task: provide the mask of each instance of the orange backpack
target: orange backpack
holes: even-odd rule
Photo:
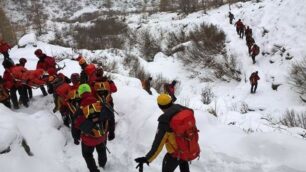
[[[108,122],[107,120],[103,122],[100,121],[101,119],[102,107],[103,109],[101,102],[99,101],[96,102],[91,104],[84,107],[82,106],[80,107],[82,111],[85,118],[88,119],[98,118],[100,120],[98,121],[93,123],[90,122],[90,124],[85,122],[84,123],[87,129],[86,128],[83,132],[90,136],[95,137],[97,138],[105,135],[108,127]],[[88,120],[85,121],[89,122]]]
[[[199,138],[198,133],[199,132],[196,126],[196,124],[193,110],[186,108],[179,112],[174,116],[172,118],[170,122],[170,127],[173,131],[175,136],[177,147],[173,155],[178,158],[182,160],[189,161],[196,159],[200,154],[200,147],[198,141]]]

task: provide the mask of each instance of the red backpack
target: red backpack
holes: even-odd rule
[[[186,108],[179,112],[174,116],[172,118],[170,122],[170,126],[174,133],[177,146],[177,148],[174,153],[173,155],[178,158],[182,160],[189,161],[193,160],[199,157],[200,151],[200,147],[198,143],[199,136],[198,135],[198,129],[197,129],[193,110]]]
[[[254,48],[254,55],[256,55],[257,56],[260,52],[260,50],[259,45],[258,47],[255,43]]]

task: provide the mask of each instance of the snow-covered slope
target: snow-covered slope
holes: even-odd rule
[[[233,26],[228,23],[228,6],[224,6],[218,9],[210,11],[206,14],[199,12],[191,14],[181,19],[175,14],[155,14],[148,17],[148,21],[142,27],[150,27],[153,33],[162,30],[175,30],[178,26],[189,24],[187,29],[204,21],[218,25],[227,35],[226,47],[229,53],[238,56],[246,79],[253,71],[258,70],[261,78],[258,91],[254,96],[249,93],[250,86],[248,82],[234,82],[227,83],[219,81],[212,83],[203,83],[196,78],[190,79],[190,73],[179,60],[174,57],[170,58],[161,53],[157,54],[153,62],[149,63],[141,61],[142,65],[154,76],[162,74],[169,79],[177,79],[181,82],[178,98],[178,102],[195,109],[197,122],[200,132],[201,158],[191,163],[191,171],[196,172],[237,172],[241,171],[254,172],[297,172],[306,171],[306,166],[304,162],[306,155],[306,141],[298,134],[304,134],[305,130],[297,128],[290,129],[286,127],[266,120],[271,118],[275,122],[289,108],[305,111],[305,107],[287,82],[288,70],[291,62],[305,57],[305,34],[306,22],[305,3],[301,0],[268,0],[254,4],[250,2],[236,4],[231,7],[236,19],[240,18],[253,29],[254,37],[263,51],[271,52],[274,44],[285,46],[287,50],[294,57],[290,62],[281,56],[279,52],[265,56],[259,55],[256,65],[252,65],[244,40],[239,39]],[[1,171],[7,172],[32,171],[83,172],[87,171],[86,164],[82,157],[80,146],[74,145],[69,130],[62,125],[60,114],[51,112],[52,106],[52,96],[42,97],[39,90],[34,91],[35,96],[29,107],[11,111],[0,104],[0,150],[11,144],[11,152],[0,155],[0,163]],[[116,74],[111,74],[118,87],[118,92],[114,94],[115,109],[120,113],[116,118],[118,122],[116,133],[116,139],[107,144],[111,152],[105,171],[113,172],[126,171],[136,171],[133,158],[144,155],[149,150],[154,137],[157,124],[157,118],[161,113],[156,104],[157,92],[152,97],[142,90],[139,80],[127,76],[127,71],[120,63]],[[34,69],[37,59],[33,53],[36,48],[30,47],[18,50],[15,46],[10,53],[15,61],[24,56],[28,59],[27,68]],[[71,56],[76,56],[75,52],[71,49],[46,44],[38,41],[36,45],[48,54],[56,56],[65,53]],[[83,54],[89,58],[99,54],[107,57],[106,61],[122,61],[122,51],[114,55],[107,50],[93,52],[82,50]],[[216,98],[210,105],[202,105],[200,92],[208,84],[213,87]],[[78,64],[70,60],[63,60],[59,65],[67,64],[63,72],[69,77],[71,73],[80,71]],[[149,167],[145,167],[145,171],[152,172],[160,171],[163,153]],[[29,158],[20,145],[22,138],[26,140],[35,156]],[[137,27],[140,16],[132,15],[127,20],[130,27]],[[254,111],[241,114],[239,109],[246,104]],[[271,89],[271,82],[277,82],[282,84],[276,92]],[[217,113],[217,118],[207,112],[214,107]],[[263,27],[270,32],[262,36]],[[276,62],[271,64],[270,59]],[[3,74],[3,67],[0,71]]]

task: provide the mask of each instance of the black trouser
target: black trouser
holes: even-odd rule
[[[42,86],[41,84],[40,88],[43,94],[43,96],[47,96],[48,94],[43,84]]]
[[[242,38],[244,37],[244,30],[243,29],[239,29],[239,37]]]
[[[4,60],[9,60],[10,59],[8,51],[2,53],[4,57]]]
[[[102,143],[94,147],[88,146],[83,143],[82,144],[82,154],[86,162],[87,166],[90,171],[91,172],[97,172],[99,171],[96,165],[95,159],[94,159],[93,154],[95,147],[98,154],[98,158],[99,166],[104,167],[107,161],[106,147],[106,143]]]
[[[147,94],[152,95],[152,90],[151,92],[150,88],[145,88],[145,90],[149,93]]]
[[[7,99],[2,101],[1,103],[5,105],[6,107],[11,108],[11,103],[9,98],[7,98]]]
[[[255,84],[251,84],[251,93],[255,93],[257,89],[257,83]]]
[[[252,54],[251,57],[252,55],[253,64],[255,64],[256,63],[255,58],[257,56]]]
[[[26,86],[27,95],[29,99],[32,99],[33,96],[32,89],[30,86]]]
[[[71,122],[71,116],[70,111],[68,107],[60,105],[63,107],[60,107],[59,111],[60,111],[63,121],[63,122],[65,126],[69,127],[69,125]]]
[[[10,89],[10,94],[11,100],[15,109],[18,109],[19,107],[19,105],[16,92],[17,92],[17,88],[15,87],[14,87]]]
[[[179,159],[172,157],[168,152],[163,159],[162,172],[174,172],[174,171],[177,167],[178,165],[180,169],[180,172],[189,172],[189,166],[188,161],[178,160]]]
[[[25,107],[28,107],[28,99],[27,90],[26,86],[21,86],[18,88],[18,92],[20,96],[20,100]]]
[[[170,94],[171,98],[172,98],[172,102],[175,102],[177,99],[175,95],[174,94]]]

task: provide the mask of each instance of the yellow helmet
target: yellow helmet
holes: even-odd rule
[[[162,93],[163,94],[160,94],[157,98],[157,102],[160,107],[162,107],[167,106],[172,104],[172,99],[170,95]]]

